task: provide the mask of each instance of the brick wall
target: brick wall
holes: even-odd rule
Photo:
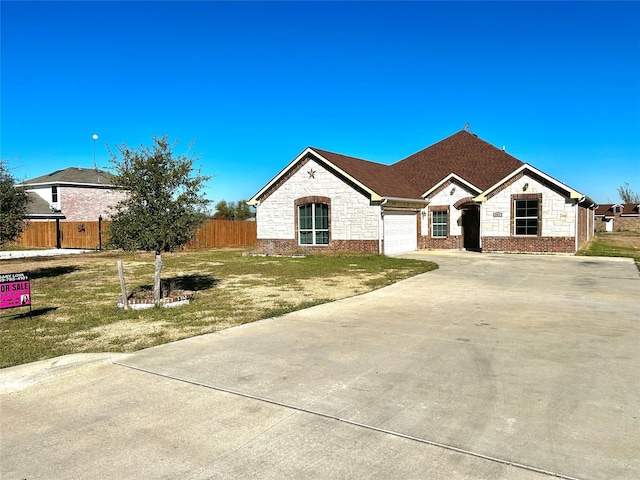
[[[418,249],[462,249],[464,246],[463,236],[459,235],[454,236],[449,236],[445,238],[438,237],[434,238],[429,236],[419,236]]]
[[[640,216],[633,217],[627,216],[624,217],[619,214],[615,214],[613,219],[614,225],[613,224],[614,231],[631,231],[640,232]],[[606,231],[606,222],[604,221],[604,217],[598,217],[595,219],[596,231],[601,232]]]
[[[301,161],[299,165],[286,175],[286,180],[277,182],[278,188],[269,190],[256,209],[257,233],[258,239],[296,241],[296,201],[303,198],[321,197],[330,200],[330,242],[359,240],[366,241],[374,241],[377,247],[381,222],[379,206],[372,205],[370,199],[362,192],[346,183],[321,164],[313,160]]]
[[[482,237],[482,251],[508,252],[555,253],[575,253],[575,237],[505,237],[501,236],[493,237]]]
[[[587,241],[591,238],[593,230],[592,223],[590,219],[593,218],[593,210],[581,207],[577,207],[578,209],[578,249],[585,245]]]
[[[264,253],[271,254],[282,254],[305,253],[317,255],[324,254],[330,254],[344,252],[359,252],[373,254],[377,254],[379,245],[377,240],[331,240],[328,246],[298,245],[296,240],[270,239],[257,239],[257,250]]]
[[[100,215],[106,220],[110,214],[110,207],[114,205],[124,198],[125,194],[122,190],[62,186],[58,188],[59,207],[65,215],[65,219],[71,221],[96,221]]]

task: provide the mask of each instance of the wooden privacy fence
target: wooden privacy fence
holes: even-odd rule
[[[184,248],[191,249],[221,247],[244,246],[255,246],[257,243],[257,226],[255,221],[240,221],[218,220],[211,219],[206,221],[196,233],[195,238]]]
[[[57,221],[39,222],[35,221],[27,222],[26,228],[21,237],[12,245],[24,247],[67,248],[94,249],[101,249],[107,244],[109,221],[83,222]],[[256,221],[234,221],[210,219],[206,221],[196,233],[195,238],[184,248],[191,249],[240,246],[253,246],[257,244]]]

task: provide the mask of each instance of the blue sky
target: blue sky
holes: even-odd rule
[[[467,121],[478,136],[600,202],[618,201],[617,187],[628,181],[634,191],[640,191],[640,2],[156,2],[1,2],[1,155],[18,179],[32,178],[67,166],[93,166],[95,132],[97,167],[110,166],[106,146],[150,144],[154,134],[180,139],[175,152],[184,153],[192,140],[204,174],[213,176],[205,192],[212,201],[233,201],[252,196],[308,145],[385,164],[393,163],[462,129]]]

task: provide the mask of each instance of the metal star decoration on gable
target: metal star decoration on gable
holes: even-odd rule
[[[309,177],[309,179],[314,179],[316,171],[310,168],[307,173],[308,173]]]

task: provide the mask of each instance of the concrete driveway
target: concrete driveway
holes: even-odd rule
[[[437,261],[440,269],[361,296],[267,320],[126,355],[80,355],[2,370],[0,472],[3,479],[64,479],[158,478],[175,479],[258,478],[573,479],[640,479],[640,275],[631,260],[582,257],[419,252],[408,256]]]

